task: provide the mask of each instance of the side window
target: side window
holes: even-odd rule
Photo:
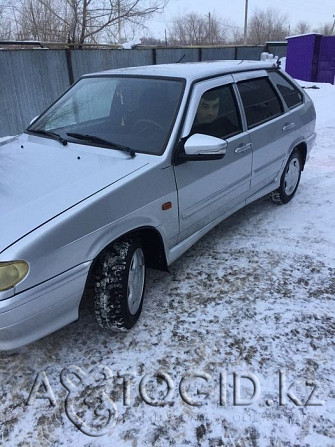
[[[191,131],[192,134],[199,133],[214,136],[220,138],[228,138],[242,132],[242,127],[241,120],[235,96],[231,85],[226,85],[206,91],[202,96],[199,103],[193,125]]]
[[[292,109],[303,103],[303,97],[300,91],[280,74],[276,72],[269,72],[269,76],[274,85],[278,88],[288,108]]]
[[[282,105],[272,86],[267,78],[260,78],[258,79],[252,79],[238,83],[238,87],[244,107],[248,126],[249,129],[274,118],[280,115],[283,111]]]

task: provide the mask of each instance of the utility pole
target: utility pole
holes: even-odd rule
[[[331,31],[331,35],[333,35],[335,26],[335,14],[333,14],[333,17],[334,19]]]
[[[117,6],[118,22],[118,39],[120,45],[121,43],[121,13],[120,0],[117,0]]]
[[[209,44],[211,44],[211,14],[209,11],[208,16],[208,30],[209,40]]]
[[[247,34],[248,18],[248,0],[245,0],[245,13],[244,30],[244,45],[248,44],[247,43]]]

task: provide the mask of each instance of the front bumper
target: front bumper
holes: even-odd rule
[[[90,262],[86,262],[56,277],[28,290],[6,299],[0,301],[0,350],[8,350],[17,348],[39,339],[49,334],[74,321],[78,318],[78,311],[80,302],[84,289],[88,272],[91,264]]]

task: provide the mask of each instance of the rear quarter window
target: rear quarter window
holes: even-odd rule
[[[251,79],[237,83],[238,87],[243,104],[249,129],[268,121],[278,116],[283,113],[283,109],[282,104],[268,78],[260,78],[256,79]]]
[[[270,72],[269,75],[270,79],[275,86],[279,91],[283,98],[286,104],[289,109],[295,108],[303,103],[303,96],[301,92],[282,75],[277,72]]]

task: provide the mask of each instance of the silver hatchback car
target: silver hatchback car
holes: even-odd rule
[[[315,109],[308,95],[272,62],[217,61],[205,63],[177,64],[121,69],[83,76],[57,101],[34,121],[23,134],[1,144],[0,151],[0,350],[12,349],[34,341],[77,319],[82,296],[88,281],[94,284],[94,307],[97,321],[103,328],[125,330],[133,327],[142,312],[146,267],[165,269],[203,235],[228,216],[252,201],[269,194],[275,203],[282,204],[291,200],[297,189],[302,171],[315,140]]]

